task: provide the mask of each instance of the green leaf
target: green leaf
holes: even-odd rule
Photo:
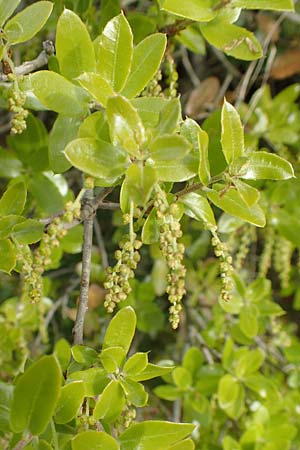
[[[100,355],[100,359],[106,371],[110,373],[118,372],[121,367],[123,366],[126,356],[124,348],[120,347],[110,347],[103,350],[102,351]]]
[[[240,7],[244,9],[262,9],[277,10],[281,11],[286,10],[294,10],[294,5],[292,0],[233,0],[233,5],[237,7]]]
[[[191,217],[197,220],[202,221],[206,224],[216,226],[215,218],[212,210],[206,198],[199,194],[195,193],[190,193],[185,195],[180,198],[180,202],[185,205],[185,213]]]
[[[239,194],[245,203],[250,207],[256,204],[258,201],[260,197],[260,192],[255,188],[245,183],[238,179],[234,179],[233,182]]]
[[[38,242],[42,238],[44,230],[44,224],[34,219],[27,219],[17,224],[13,228],[12,233],[12,237],[20,244],[32,244]]]
[[[137,45],[134,49],[131,70],[128,79],[121,94],[128,98],[132,98],[138,95],[154,76],[158,69],[162,60],[166,47],[167,40],[165,35],[158,32],[147,37]]]
[[[150,213],[146,219],[142,229],[142,242],[145,244],[150,245],[155,242],[159,241],[159,226],[157,222],[157,214],[156,208],[153,208]]]
[[[65,157],[71,162],[73,166],[96,178],[100,178],[109,183],[119,178],[125,171],[128,159],[126,152],[121,148],[108,143],[99,139],[98,140],[90,138],[81,138],[71,141],[64,150]]]
[[[176,386],[168,384],[164,385],[160,385],[155,388],[154,389],[154,394],[158,397],[164,400],[170,401],[174,401],[182,397],[183,393],[181,389]]]
[[[194,25],[188,26],[187,28],[183,30],[176,36],[176,40],[183,44],[186,48],[194,53],[198,54],[203,55],[206,53],[205,41],[200,31],[198,23]]]
[[[1,435],[6,433],[8,432],[6,431],[10,429],[9,421],[10,407],[12,396],[13,390],[13,386],[0,381],[0,433]]]
[[[85,431],[78,434],[72,439],[72,450],[119,450],[119,446],[117,442],[110,436],[107,433],[90,430],[89,431]]]
[[[64,371],[67,369],[71,359],[71,348],[69,343],[63,338],[62,338],[58,341],[57,341],[54,347],[54,353],[60,364],[62,371]]]
[[[9,215],[0,219],[0,240],[4,239],[8,237],[12,234],[13,227],[17,224],[22,222],[26,219],[24,217],[16,215]]]
[[[120,446],[120,450],[165,450],[172,445],[185,438],[193,431],[195,425],[187,424],[179,424],[170,422],[156,421],[143,421],[145,422],[134,424],[132,425],[119,436]]]
[[[198,132],[198,137],[199,159],[199,167],[198,172],[199,178],[201,182],[203,185],[207,185],[209,183],[210,179],[210,167],[208,155],[208,147],[209,139],[207,134],[204,130],[200,129]]]
[[[50,166],[53,171],[57,173],[62,173],[69,169],[71,166],[70,162],[67,160],[63,152],[67,144],[76,138],[77,134],[81,121],[78,117],[70,117],[62,115],[58,115],[55,121],[51,131],[49,135],[49,160]]]
[[[133,35],[129,24],[123,13],[110,20],[105,27],[99,41],[99,47],[97,51],[98,57],[97,71],[102,78],[106,80],[113,90],[117,92],[121,91],[125,84],[129,74],[131,65],[133,50]]]
[[[139,352],[131,356],[126,362],[124,366],[123,370],[126,375],[126,376],[130,376],[140,374],[146,367],[148,363],[148,357],[147,353],[143,353]]]
[[[16,264],[16,251],[15,247],[9,239],[4,239],[6,240],[0,240],[0,254],[4,256],[0,259],[0,271],[4,272],[9,273],[13,270]]]
[[[79,363],[84,365],[89,366],[96,362],[98,357],[98,354],[93,348],[82,345],[74,345],[71,349],[72,354],[75,361]]]
[[[214,4],[214,0],[186,0],[183,2],[176,0],[159,0],[162,9],[176,15],[197,21],[202,22],[210,21],[216,16],[216,12],[213,8]]]
[[[104,111],[97,111],[86,117],[86,118],[82,123],[78,131],[78,138],[87,138],[85,137],[100,139],[110,143],[109,129],[107,120]]]
[[[240,313],[239,322],[240,328],[243,333],[249,338],[251,339],[255,337],[258,333],[259,326],[258,323],[256,308],[252,306],[250,306],[242,309]]]
[[[64,424],[69,422],[77,416],[80,407],[83,401],[85,394],[85,387],[83,381],[74,381],[74,382],[67,384],[61,388],[60,395],[56,407],[54,419],[56,423],[60,424]]]
[[[222,130],[221,139],[222,149],[226,160],[228,164],[234,161],[244,153],[244,134],[242,125],[240,117],[238,113],[234,107],[229,103],[225,99],[223,104],[221,120]]]
[[[162,376],[166,374],[171,372],[173,370],[173,366],[169,367],[167,367],[156,365],[149,363],[148,363],[144,370],[140,373],[136,375],[131,375],[131,379],[135,381],[143,381]]]
[[[144,407],[147,403],[148,399],[148,395],[145,390],[143,385],[129,378],[125,378],[125,379],[121,381],[121,384],[125,394],[126,398],[127,401],[137,407]]]
[[[236,440],[229,436],[225,436],[225,437],[222,442],[223,450],[241,450],[241,448],[239,444]]]
[[[180,100],[178,97],[173,99],[168,100],[162,107],[159,112],[159,121],[157,126],[157,130],[159,134],[164,135],[162,134],[172,133],[174,132],[178,124],[181,119],[181,107]]]
[[[226,54],[242,60],[254,60],[262,57],[262,49],[259,42],[253,34],[244,28],[228,23],[223,22],[219,20],[216,20],[201,26],[201,31],[203,35],[208,42],[217,48],[225,52]]]
[[[137,164],[131,164],[127,170],[125,179],[124,186],[127,190],[128,198],[133,201],[138,205],[145,205],[150,197],[152,190],[157,180],[157,176],[156,172],[153,168],[149,166],[145,166]]]
[[[32,196],[33,196],[37,206],[42,212],[49,215],[57,213],[61,211],[64,207],[64,198],[55,182],[55,177],[50,175],[49,173],[37,173],[32,177],[30,178],[29,183],[28,190]]]
[[[80,85],[89,92],[91,96],[92,96],[105,108],[107,103],[108,98],[115,95],[115,93],[107,81],[100,75],[95,73],[89,72],[83,72],[77,79]]]
[[[263,151],[255,152],[247,156],[247,160],[240,170],[240,177],[244,179],[254,180],[257,179],[284,180],[294,177],[294,171],[291,163],[277,155]]]
[[[11,1],[4,0],[0,0],[0,26],[2,27],[6,21],[13,13],[17,7],[21,2],[21,0],[9,0]]]
[[[4,28],[9,44],[13,45],[27,41],[31,39],[34,35],[38,33],[47,21],[52,11],[53,7],[53,3],[49,1],[38,1],[23,10],[7,22]]]
[[[125,399],[123,390],[119,382],[115,380],[111,380],[109,384],[105,388],[96,403],[94,408],[93,417],[97,420],[102,420],[108,423],[115,421],[121,413],[125,404]]]
[[[254,205],[250,207],[246,204],[240,195],[236,190],[230,189],[225,192],[212,190],[207,193],[209,200],[221,209],[227,213],[259,227],[264,227],[266,222],[265,216],[263,211],[259,205]]]
[[[200,368],[202,365],[204,361],[204,357],[201,351],[196,347],[190,347],[186,352],[183,357],[182,366],[188,370],[192,375],[193,377],[196,376],[197,372]]]
[[[103,344],[103,349],[114,347],[118,346],[124,348],[126,355],[129,349],[135,332],[136,322],[136,315],[134,311],[131,307],[125,307],[119,311],[113,318],[110,322],[106,331]]]
[[[95,367],[81,371],[74,372],[68,376],[68,381],[73,380],[80,380],[84,381],[85,387],[85,395],[89,397],[93,397],[99,395],[103,390],[110,380],[107,376],[107,373],[102,368]]]
[[[81,116],[87,113],[88,109],[89,96],[87,94],[83,89],[73,84],[62,76],[54,72],[43,70],[45,71],[39,71],[29,76],[32,91],[47,109],[52,110],[60,114],[71,116]]]
[[[107,116],[110,129],[111,140],[115,145],[119,145],[126,149],[130,155],[135,156],[135,157],[140,155],[140,147],[145,140],[145,130],[136,109],[133,107],[127,99],[121,96],[116,96],[109,99],[107,103]]]
[[[149,155],[148,162],[154,165],[170,161],[182,160],[189,151],[191,147],[190,143],[183,137],[179,135],[173,134],[165,134],[158,137],[151,142],[149,146]]]
[[[7,189],[3,194],[0,200],[0,216],[15,215],[20,215],[24,208],[26,200],[27,194],[25,183],[22,181],[17,182],[17,183],[10,185]]]
[[[244,402],[245,392],[243,386],[234,378],[228,374],[223,376],[220,380],[218,390],[218,401],[221,409],[225,411],[230,418],[237,420],[242,414],[244,410]]]
[[[195,445],[193,441],[191,439],[187,439],[185,440],[180,442],[174,445],[173,445],[166,450],[193,450],[195,449]]]
[[[72,11],[65,8],[57,23],[56,34],[56,53],[59,63],[61,74],[67,78],[72,79],[77,78],[82,72],[91,72],[95,71],[96,64],[94,50],[92,42],[86,27],[79,17]]]
[[[172,374],[173,380],[176,386],[181,389],[184,390],[188,390],[189,386],[190,388],[192,384],[192,377],[190,372],[184,367],[177,367],[173,370]]]
[[[145,128],[153,128],[157,127],[158,131],[162,119],[161,112],[166,106],[170,101],[162,97],[151,97],[143,96],[131,100],[131,104],[137,109],[138,113],[141,118]],[[174,117],[170,110],[169,112],[168,119],[173,116],[173,118],[170,123],[166,122],[166,126],[163,126],[163,133],[170,132],[169,128],[174,126]],[[175,103],[173,111],[178,109]],[[167,118],[164,114],[164,118],[167,122]],[[167,131],[164,131],[166,127]]]
[[[256,349],[254,350],[248,351],[243,355],[239,358],[235,368],[235,372],[238,378],[242,378],[243,377],[251,374],[257,371],[262,365],[264,361],[265,356],[263,351],[260,349]]]
[[[34,435],[39,435],[45,430],[52,416],[60,393],[61,377],[61,370],[55,357],[51,355],[49,356],[44,356],[29,367],[22,376],[18,379],[14,390],[11,409],[11,415],[10,419],[12,430],[16,433],[22,432],[26,430],[30,431]]]

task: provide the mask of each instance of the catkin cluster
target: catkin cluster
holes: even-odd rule
[[[232,297],[231,292],[233,288],[232,273],[233,273],[232,258],[229,254],[228,249],[226,243],[222,242],[218,236],[216,228],[211,228],[212,237],[211,242],[214,249],[215,256],[219,259],[220,263],[220,274],[222,286],[221,292],[221,296],[222,300],[226,301],[230,301]]]
[[[8,108],[13,114],[11,125],[11,134],[21,134],[26,128],[26,119],[28,115],[28,111],[24,108],[24,104],[26,100],[26,95],[19,90],[18,88],[14,88],[11,92],[8,101]]]
[[[262,253],[260,257],[259,265],[258,270],[258,276],[261,277],[266,277],[267,274],[272,262],[272,255],[274,244],[275,232],[274,227],[270,226],[266,228],[264,236],[265,240],[264,241],[264,245]]]
[[[275,242],[273,253],[274,267],[278,275],[280,280],[281,288],[284,289],[288,288],[290,283],[291,263],[291,259],[294,249],[292,243],[288,240],[282,236],[277,235]]]
[[[158,191],[154,202],[154,206],[156,209],[158,222],[160,226],[160,235],[159,242],[161,251],[166,260],[169,272],[167,276],[167,283],[168,283],[166,291],[171,305],[169,309],[170,314],[169,319],[173,329],[177,328],[179,324],[179,315],[182,308],[181,301],[186,292],[185,287],[186,268],[183,264],[184,251],[185,251],[184,245],[178,241],[182,236],[181,226],[179,220],[176,218],[177,208],[176,204],[169,205],[163,193]]]
[[[154,76],[150,81],[142,93],[142,96],[148,96],[157,97],[161,95],[162,93],[162,89],[160,83],[162,79],[162,73],[160,69],[159,69]]]
[[[238,250],[235,256],[235,269],[238,273],[240,271],[247,256],[249,252],[251,243],[256,239],[255,228],[252,227],[246,224],[243,228],[243,233],[240,240]]]
[[[166,61],[164,69],[165,75],[166,73],[166,83],[168,87],[164,90],[164,93],[166,97],[171,98],[175,98],[177,95],[178,78],[178,74],[175,62],[172,56],[173,55],[168,55]]]

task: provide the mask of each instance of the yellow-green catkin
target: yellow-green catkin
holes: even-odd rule
[[[255,237],[256,237],[254,228],[249,225],[245,225],[243,228],[241,238],[239,244],[238,250],[236,253],[234,260],[234,267],[237,272],[241,270],[249,252],[251,244],[255,239]]]
[[[260,257],[258,271],[258,276],[263,278],[266,277],[267,273],[271,266],[272,260],[272,255],[274,244],[275,232],[274,227],[270,226],[268,226],[264,231],[264,239],[263,250]]]
[[[278,274],[282,290],[288,288],[290,283],[291,263],[291,259],[293,252],[294,248],[291,242],[282,236],[277,235],[275,241],[274,249],[273,253],[274,269]]]
[[[218,236],[217,227],[209,227],[212,234],[211,242],[214,250],[215,256],[219,259],[220,263],[220,275],[222,287],[221,292],[221,299],[226,302],[231,300],[232,296],[231,292],[233,288],[232,273],[233,273],[232,258],[229,254],[228,248],[226,243],[222,242]]]
[[[166,81],[167,87],[164,91],[164,95],[169,98],[174,98],[177,96],[178,78],[178,74],[176,66],[176,64],[172,55],[170,51],[167,54],[166,61],[164,66],[164,70],[166,77]]]
[[[161,251],[166,260],[168,268],[167,283],[168,283],[166,291],[171,305],[169,309],[169,320],[174,330],[178,327],[180,319],[180,312],[182,309],[181,301],[186,292],[185,285],[186,269],[183,264],[183,260],[185,248],[183,244],[178,241],[182,236],[181,226],[177,216],[177,210],[178,208],[176,204],[169,205],[163,192],[159,191],[156,195],[154,202],[154,206],[157,212],[157,217],[160,228],[160,235],[159,242]]]
[[[157,97],[162,95],[162,88],[160,83],[162,79],[162,73],[160,69],[158,69],[158,70],[154,76],[150,81],[142,93],[142,96],[153,97]]]
[[[11,134],[21,134],[26,128],[26,119],[28,115],[28,111],[24,107],[26,99],[26,94],[25,94],[19,90],[18,84],[14,75],[10,73],[10,78],[14,79],[13,85],[9,92],[8,103],[8,107],[9,111],[13,114],[11,122]]]

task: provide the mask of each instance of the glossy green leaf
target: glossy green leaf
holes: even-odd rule
[[[146,367],[148,363],[148,357],[147,353],[143,353],[139,352],[131,356],[126,362],[123,369],[124,373],[126,373],[126,376],[130,376],[140,374]]]
[[[173,99],[168,100],[162,107],[159,112],[159,120],[157,128],[158,133],[162,135],[165,134],[174,132],[181,118],[181,105],[178,97]]]
[[[183,137],[179,135],[173,134],[166,134],[156,138],[150,143],[149,150],[149,158],[153,165],[160,162],[178,160],[183,159],[185,155],[189,152],[190,148],[190,143]]]
[[[206,198],[200,194],[194,193],[190,193],[181,197],[180,200],[185,206],[185,213],[191,217],[197,220],[202,221],[206,224],[210,224],[211,225],[216,226],[215,218],[212,210]]]
[[[21,2],[21,0],[9,0],[11,1],[4,0],[0,0],[0,26],[2,27],[3,25],[6,21],[13,13],[17,7]]]
[[[173,182],[179,182],[187,180],[195,176],[197,172],[197,165],[198,161],[195,161],[193,155],[187,153],[187,156],[182,159],[156,160],[155,162],[149,157],[146,162],[147,166],[154,166],[157,176],[160,181]]]
[[[38,242],[42,238],[44,230],[44,224],[34,219],[27,219],[17,224],[13,228],[12,233],[12,237],[20,244],[32,244]]]
[[[199,159],[199,166],[198,173],[200,181],[205,185],[209,184],[210,178],[210,167],[208,155],[208,147],[209,139],[207,133],[203,130],[200,129],[198,132],[198,137]]]
[[[30,431],[33,435],[39,435],[44,431],[53,414],[60,393],[61,377],[61,370],[55,357],[51,355],[49,356],[44,356],[29,367],[22,376],[18,379],[14,390],[11,411],[11,416],[10,420],[12,429],[15,433],[22,432],[26,430]]]
[[[252,180],[259,179],[281,180],[285,180],[294,177],[294,171],[291,163],[277,155],[263,151],[255,152],[247,156],[247,160],[241,169],[241,178]]]
[[[147,37],[137,45],[134,49],[131,70],[128,79],[121,94],[128,98],[132,98],[138,95],[149,82],[158,70],[165,51],[167,41],[166,36],[160,33],[156,33]]]
[[[80,380],[84,381],[85,387],[85,395],[89,397],[93,397],[99,395],[103,390],[110,380],[107,376],[107,374],[104,369],[97,367],[92,368],[88,369],[71,373],[68,378],[68,381],[73,380]]]
[[[280,10],[278,11],[285,10],[294,10],[293,0],[233,0],[233,5],[245,9],[259,9]]]
[[[187,439],[185,440],[180,442],[174,445],[173,445],[166,450],[193,450],[195,449],[195,445],[192,439]]]
[[[254,34],[244,28],[217,20],[201,26],[201,32],[207,41],[214,46],[229,55],[242,60],[254,60],[260,58],[262,55],[262,49],[260,44],[254,35]]]
[[[108,423],[115,421],[121,413],[125,404],[124,392],[119,382],[113,379],[105,388],[96,403],[94,410],[93,415],[96,420],[102,420]]]
[[[114,91],[106,80],[100,75],[95,73],[89,72],[83,72],[77,79],[80,85],[90,93],[101,106],[107,107],[106,106],[108,98],[115,95]]]
[[[143,243],[149,245],[153,243],[158,241],[159,237],[159,226],[157,222],[157,214],[156,208],[153,208],[147,218],[143,226],[141,235]]]
[[[119,147],[114,146],[104,141],[88,138],[78,138],[68,144],[64,151],[65,155],[72,165],[81,170],[85,173],[97,178],[101,178],[107,181],[116,179],[122,175],[125,171],[128,159],[128,157],[125,151]]]
[[[77,416],[79,409],[82,404],[85,393],[85,387],[83,381],[74,381],[74,382],[67,384],[61,388],[60,395],[56,407],[54,418],[55,422],[59,424],[64,424],[69,422]]]
[[[172,374],[173,380],[176,386],[181,389],[184,390],[188,390],[189,386],[190,388],[192,384],[192,377],[190,372],[184,367],[177,367],[173,370]]]
[[[141,120],[136,110],[127,99],[121,96],[116,96],[109,99],[107,103],[107,114],[111,137],[112,141],[115,145],[119,145],[126,149],[131,156],[139,156],[140,152],[140,147],[143,143],[145,139],[145,131]]]
[[[137,109],[138,113],[141,118],[145,128],[155,128],[159,129],[162,119],[161,112],[166,106],[170,101],[162,97],[153,97],[143,96],[131,100],[131,104]],[[173,118],[168,124],[166,120],[166,126],[163,127],[163,133],[167,132],[169,128],[174,126],[174,115]],[[172,111],[176,110],[176,102]],[[170,116],[170,110],[169,112],[168,119]],[[167,119],[165,115],[163,116]],[[167,129],[165,132],[165,128]]]
[[[88,109],[89,96],[83,89],[75,85],[57,73],[44,70],[45,71],[39,71],[31,75],[30,76],[31,89],[36,96],[46,108],[54,111],[60,114],[71,116],[85,115],[87,113]]]
[[[92,42],[86,27],[78,15],[68,9],[64,9],[57,23],[56,34],[56,53],[59,63],[60,71],[62,75],[70,79],[76,78],[84,72],[91,72],[95,71],[96,64],[94,50]]]
[[[168,367],[156,365],[149,363],[148,363],[145,369],[140,373],[136,375],[131,375],[131,379],[137,381],[143,381],[162,376],[169,373],[173,370],[173,366]]]
[[[143,421],[145,422],[134,424],[132,425],[119,436],[120,446],[120,450],[165,450],[172,445],[185,438],[193,431],[195,425],[187,424],[179,424],[170,422],[156,421]]]
[[[78,138],[86,138],[86,137],[99,139],[107,142],[111,142],[110,141],[109,129],[107,119],[103,111],[97,111],[86,117],[86,118],[82,123],[78,131]]]
[[[111,436],[104,432],[100,432],[91,430],[85,431],[78,434],[72,439],[72,450],[119,450],[119,445]]]
[[[2,239],[4,240],[0,240],[0,254],[4,256],[0,259],[0,271],[4,272],[9,273],[13,270],[16,264],[16,251],[15,247],[9,239]]]
[[[0,200],[0,216],[15,215],[20,215],[24,208],[26,200],[27,194],[25,183],[22,181],[17,182],[17,183],[10,185],[7,189],[3,194]]]
[[[255,188],[245,183],[238,179],[234,179],[233,182],[239,194],[246,204],[250,207],[256,204],[258,201],[260,197],[260,192]]]
[[[136,315],[134,311],[131,307],[125,307],[119,311],[113,318],[110,322],[106,331],[103,344],[103,349],[114,347],[118,346],[124,348],[126,355],[129,349],[135,332],[136,322]]]
[[[234,107],[229,103],[225,99],[223,104],[221,120],[222,130],[221,139],[222,149],[226,160],[229,165],[232,162],[242,155],[244,151],[244,134],[242,125],[240,117],[238,113]]]
[[[186,0],[183,2],[176,0],[160,0],[160,4],[162,9],[176,15],[197,21],[204,22],[212,20],[215,16],[216,12],[213,8],[214,4],[213,0]]]
[[[189,50],[197,54],[204,55],[206,51],[205,42],[204,38],[201,34],[198,24],[197,24],[190,26],[185,29],[178,34],[178,36],[176,36],[176,40],[177,40],[182,44]]]
[[[157,176],[156,172],[153,168],[149,166],[145,166],[137,164],[131,164],[126,173],[124,184],[128,194],[128,198],[134,202],[139,205],[145,205],[149,198],[151,194],[153,188],[157,180]]]
[[[15,225],[24,221],[25,217],[20,216],[16,215],[9,215],[0,219],[0,240],[4,239],[10,236]]]
[[[244,402],[245,392],[243,386],[234,378],[228,374],[222,377],[219,383],[218,392],[218,401],[221,409],[225,411],[229,417],[236,420],[240,417],[243,412],[244,408]]]
[[[44,213],[49,215],[54,214],[61,211],[64,207],[65,200],[56,183],[55,182],[55,176],[52,176],[48,173],[36,173],[29,181],[28,190],[33,197],[37,207]]]
[[[53,171],[57,173],[62,173],[69,169],[71,166],[70,162],[67,160],[63,152],[67,144],[77,137],[77,134],[81,121],[78,117],[71,117],[63,115],[58,115],[55,121],[51,131],[49,134],[49,160],[50,166]]]
[[[48,19],[52,11],[53,7],[53,3],[49,1],[38,1],[33,4],[29,6],[11,18],[5,25],[4,30],[7,36],[8,42],[12,45],[24,42],[31,39],[34,35],[38,33],[44,25]]]
[[[62,371],[64,371],[67,369],[71,359],[71,349],[70,345],[66,339],[62,338],[60,340],[55,343],[54,349],[54,353],[60,364]]]
[[[239,322],[240,327],[242,331],[247,337],[251,339],[255,337],[258,333],[259,326],[258,324],[257,313],[255,308],[250,306],[242,309],[240,313]]]
[[[129,378],[125,378],[125,379],[121,381],[121,384],[125,394],[126,398],[127,401],[137,407],[143,407],[147,404],[148,398],[148,394],[147,394],[143,385]]]
[[[71,348],[71,352],[74,359],[77,362],[84,365],[89,366],[96,362],[98,357],[98,354],[93,348],[82,345],[75,345]]]
[[[97,70],[100,76],[105,79],[114,91],[119,92],[121,91],[125,84],[129,74],[131,65],[133,50],[133,35],[129,24],[123,13],[122,13],[109,21],[105,27],[99,41]]]
[[[212,190],[207,193],[209,200],[225,212],[229,214],[239,218],[245,221],[253,224],[259,227],[264,227],[266,222],[265,216],[263,211],[259,205],[254,205],[250,207],[246,204],[240,195],[236,190],[230,189],[225,192]]]
[[[100,359],[106,371],[110,373],[118,372],[121,367],[123,366],[126,356],[126,354],[124,349],[125,348],[117,346],[119,347],[109,347],[103,350],[102,351],[100,355]]]

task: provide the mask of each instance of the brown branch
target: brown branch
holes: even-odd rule
[[[13,448],[13,450],[22,450],[26,445],[30,443],[30,442],[33,438],[33,436],[32,435],[28,435],[28,437],[23,439],[16,444]]]
[[[184,30],[189,26],[197,22],[193,21],[195,20],[187,19],[179,19],[181,20],[177,20],[175,23],[167,25],[159,30],[162,33],[164,33],[168,35],[169,37],[174,36]]]
[[[92,243],[93,237],[93,232],[94,210],[92,205],[93,203],[93,189],[87,189],[84,200],[82,211],[84,219],[84,235],[83,244],[82,267],[82,271],[80,287],[80,295],[75,324],[73,330],[74,344],[82,344],[83,342],[84,321],[86,312],[88,308],[88,299],[91,264]]]

